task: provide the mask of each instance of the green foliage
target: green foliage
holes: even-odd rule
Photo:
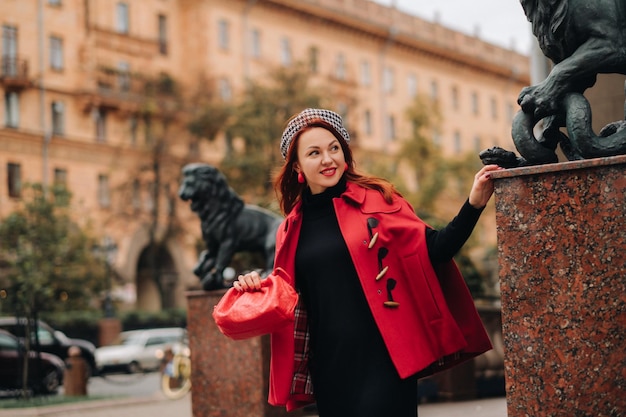
[[[68,207],[71,197],[65,189],[54,187],[46,193],[40,183],[25,187],[25,198],[22,207],[12,213],[0,223],[0,257],[7,266],[6,281],[2,283],[7,299],[2,303],[10,306],[14,314],[29,317],[37,310],[59,311],[66,309],[88,309],[93,298],[101,288],[105,270],[103,264],[91,251],[95,242],[89,235],[78,227],[69,217]]]
[[[447,165],[438,146],[432,142],[432,132],[438,130],[441,119],[439,110],[435,102],[422,96],[416,96],[412,105],[405,112],[412,127],[411,137],[404,141],[403,145],[398,155],[398,161],[408,163],[414,173],[418,188],[416,194],[406,197],[421,210],[430,211],[434,209],[437,198],[445,188],[447,180]]]
[[[187,317],[186,309],[178,308],[176,309],[166,309],[156,312],[150,312],[135,310],[120,314],[120,318],[122,322],[122,327],[124,331],[129,330],[149,328],[174,327],[186,327]]]
[[[233,110],[228,106],[222,103],[208,102],[192,110],[193,114],[191,121],[187,125],[188,129],[194,136],[212,141],[215,139],[218,132],[224,128],[230,118]]]
[[[288,119],[306,107],[320,107],[321,99],[320,91],[309,86],[309,75],[302,65],[291,68],[281,68],[270,74],[265,82],[257,81],[250,81],[246,88],[241,102],[234,110],[232,123],[228,126],[228,136],[241,138],[244,144],[243,150],[226,156],[221,168],[234,189],[241,193],[250,193],[261,199],[270,199],[274,197],[271,191],[272,174],[282,161],[279,151],[279,142],[284,128]]]

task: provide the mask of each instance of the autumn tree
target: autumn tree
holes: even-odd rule
[[[114,164],[112,169],[127,169],[126,180],[117,186],[112,219],[119,222],[128,221],[139,221],[148,231],[148,241],[143,260],[150,276],[159,293],[164,308],[171,307],[171,290],[164,286],[164,272],[160,263],[166,241],[180,231],[181,227],[177,222],[175,210],[182,166],[197,157],[197,150],[190,141],[186,124],[185,94],[179,83],[167,73],[159,73],[154,76],[134,75],[132,82],[137,108],[134,116],[143,125],[143,141],[137,144],[136,159],[131,164],[119,165]]]
[[[70,217],[69,210],[70,194],[64,187],[54,186],[45,193],[41,184],[33,184],[25,189],[25,198],[21,207],[2,220],[0,224],[0,256],[6,267],[5,281],[6,302],[18,316],[32,316],[36,310],[51,312],[74,310],[88,310],[94,308],[89,302],[103,289],[105,267],[93,250],[96,245],[94,238],[87,232],[80,228]]]
[[[223,159],[221,167],[234,189],[251,194],[259,202],[267,204],[274,199],[271,185],[273,173],[282,162],[278,144],[287,121],[291,116],[308,107],[320,107],[322,102],[321,89],[310,86],[310,75],[303,66],[295,66],[291,68],[280,68],[269,74],[265,81],[250,80],[238,105],[234,107],[232,123],[227,127],[227,135],[233,138],[241,138],[243,145],[240,150],[235,149]]]
[[[433,227],[438,228],[444,227],[447,222],[442,220],[439,214],[438,205],[442,200],[459,202],[460,205],[468,194],[472,184],[475,172],[480,168],[480,161],[476,155],[469,154],[454,158],[444,156],[439,146],[434,142],[433,137],[441,129],[442,117],[436,102],[429,98],[418,95],[411,106],[406,111],[407,118],[411,126],[411,134],[403,143],[397,156],[399,164],[405,162],[413,176],[413,181],[417,186],[417,190],[413,192],[406,192],[406,196],[416,208],[418,215]],[[455,258],[474,297],[479,297],[484,294],[483,279],[468,254],[469,250],[475,245],[471,238]]]
[[[105,273],[104,265],[94,252],[95,240],[71,219],[69,213],[70,193],[63,187],[54,186],[46,192],[40,184],[34,184],[25,188],[25,197],[20,208],[14,211],[0,222],[0,259],[5,270],[4,279],[0,284],[4,298],[2,311],[6,312],[8,308],[17,317],[24,318],[27,325],[24,340],[26,351],[31,351],[31,341],[37,343],[37,319],[40,311],[52,312],[95,309],[90,301],[97,299],[103,288]],[[23,365],[23,393],[27,392],[28,359],[25,354]]]

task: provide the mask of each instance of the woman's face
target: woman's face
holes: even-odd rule
[[[302,172],[312,194],[318,194],[338,183],[344,172],[346,167],[344,153],[338,140],[330,131],[320,127],[314,127],[301,134],[298,140],[297,147],[297,161],[294,165],[294,169],[298,172]]]

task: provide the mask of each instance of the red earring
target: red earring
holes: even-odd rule
[[[303,184],[305,181],[305,179],[302,173],[303,172],[299,172],[297,178],[298,183]]]
[[[345,164],[345,171],[348,171],[349,166],[347,162]]]

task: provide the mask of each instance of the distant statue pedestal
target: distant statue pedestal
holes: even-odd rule
[[[543,416],[626,416],[626,211],[626,156],[612,157],[520,168],[494,173],[496,213],[499,256],[508,417]]]
[[[267,403],[268,393],[270,353],[270,335],[239,341],[230,340],[220,332],[212,317],[213,309],[227,290],[214,291],[195,291],[187,293],[188,310],[187,321],[192,368],[192,412],[194,417],[262,417],[301,416],[299,411],[287,413],[284,407],[273,407]]]

